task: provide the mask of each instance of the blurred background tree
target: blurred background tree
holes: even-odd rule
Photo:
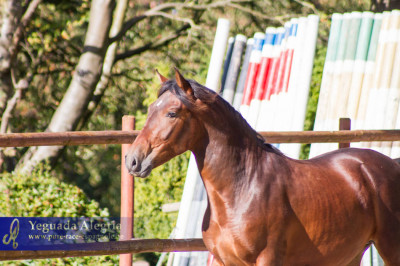
[[[154,69],[159,69],[163,75],[172,77],[171,67],[177,66],[185,76],[204,84],[211,52],[217,19],[222,17],[231,20],[231,36],[240,33],[250,37],[257,31],[264,31],[267,26],[279,26],[290,18],[314,14],[320,15],[320,26],[305,130],[312,130],[325,56],[331,13],[339,12],[391,9],[396,1],[380,1],[358,0],[285,0],[281,1],[241,0],[216,0],[157,1],[143,0],[4,0],[0,2],[1,14],[0,43],[0,133],[78,130],[105,130],[120,129],[122,115],[132,114],[136,116],[138,130],[143,124],[149,103],[153,101],[160,84],[154,77]],[[36,173],[35,167],[42,161],[47,161],[51,167],[39,173],[81,188],[88,197],[98,202],[102,208],[107,207],[111,216],[118,216],[120,203],[120,145],[93,145],[70,147],[14,148],[0,149],[0,185],[10,179],[21,180]],[[184,154],[154,171],[148,179],[137,180],[135,189],[136,219],[135,235],[139,237],[168,237],[176,220],[176,213],[165,214],[161,212],[161,204],[180,201],[187,166],[188,154]],[[4,210],[0,209],[2,215],[15,215]],[[9,175],[18,168],[22,172]],[[307,145],[302,153],[307,157]],[[11,208],[2,204],[0,208]]]

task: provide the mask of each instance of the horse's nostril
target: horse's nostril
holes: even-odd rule
[[[130,171],[135,171],[137,166],[137,158],[136,160],[135,156],[131,155],[126,155],[125,158],[125,162],[126,168]]]

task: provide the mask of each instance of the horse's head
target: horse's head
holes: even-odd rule
[[[159,98],[155,102],[151,104],[148,110],[148,116],[145,125],[133,143],[126,156],[126,166],[130,173],[135,176],[144,177],[148,176],[152,169],[166,162],[176,156],[188,150],[192,150],[196,142],[197,138],[202,131],[199,121],[190,110],[193,106],[202,103],[194,96],[194,92],[189,82],[175,69],[175,80],[169,80],[157,72],[162,84],[159,94]]]

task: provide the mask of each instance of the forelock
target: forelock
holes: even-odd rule
[[[188,80],[188,81],[192,88],[194,93],[194,98],[189,97],[178,85],[175,80],[169,80],[164,82],[158,92],[158,98],[167,91],[169,91],[173,94],[188,108],[192,110],[197,108],[195,101],[197,99],[206,104],[211,103],[215,101],[218,95],[213,91],[207,88],[192,80]]]

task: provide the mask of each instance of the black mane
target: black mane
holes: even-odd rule
[[[187,80],[190,84],[193,90],[195,98],[200,100],[206,104],[210,107],[214,107],[214,109],[218,109],[218,113],[229,121],[229,123],[233,123],[238,124],[238,129],[247,135],[253,137],[256,142],[258,146],[269,152],[272,152],[276,154],[283,155],[281,151],[272,145],[268,143],[266,143],[264,138],[251,127],[239,112],[234,109],[231,105],[215,92],[209,89],[193,80]],[[198,108],[193,100],[189,98],[187,94],[179,87],[175,80],[169,80],[163,83],[158,93],[158,98],[167,91],[169,91],[178,97],[178,98],[189,110],[194,111],[198,110]]]

